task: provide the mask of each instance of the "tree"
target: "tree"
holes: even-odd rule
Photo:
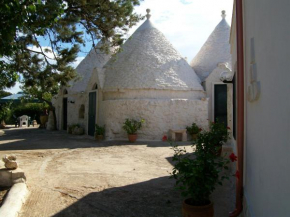
[[[0,19],[0,63],[1,77],[5,78],[1,87],[10,86],[15,83],[18,75],[23,85],[23,89],[32,96],[47,102],[53,110],[50,98],[58,92],[60,86],[66,86],[70,80],[76,78],[76,73],[74,69],[71,65],[75,61],[81,46],[90,43],[95,47],[97,41],[101,41],[103,45],[100,49],[104,52],[108,52],[109,47],[114,47],[122,44],[125,38],[124,37],[129,28],[136,24],[142,17],[132,12],[135,5],[139,5],[139,0],[68,0],[64,1],[60,0],[1,0],[0,9],[1,14]]]

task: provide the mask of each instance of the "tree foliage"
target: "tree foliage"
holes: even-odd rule
[[[103,52],[107,52],[109,47],[119,45],[123,43],[125,33],[131,27],[139,21],[141,17],[133,12],[133,7],[139,4],[139,0],[68,0],[64,1],[60,0],[1,0],[0,9],[0,57],[1,83],[0,89],[12,86],[19,77],[26,91],[41,100],[46,100],[45,96],[56,94],[60,86],[65,85],[72,79],[76,77],[76,74],[72,64],[76,59],[82,45],[83,46],[88,42],[95,46],[97,41],[105,42],[102,48]]]

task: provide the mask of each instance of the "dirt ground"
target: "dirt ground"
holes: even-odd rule
[[[133,144],[123,141],[109,141],[98,143],[91,137],[69,135],[63,131],[50,131],[33,128],[19,129],[11,128],[4,130],[5,134],[0,137],[0,158],[6,154],[16,154],[21,167],[25,172],[30,194],[20,213],[20,217],[44,217],[48,216],[61,217],[175,217],[181,217],[181,198],[178,191],[174,190],[175,181],[168,178],[172,168],[171,158],[173,153],[168,142],[145,142],[139,141]],[[223,187],[218,187],[214,193],[212,199],[215,205],[215,217],[228,217],[228,212],[234,209],[234,190],[233,179],[229,182],[225,182]],[[189,149],[191,143],[180,143]]]

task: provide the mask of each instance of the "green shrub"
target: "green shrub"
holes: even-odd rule
[[[191,126],[187,126],[186,129],[188,133],[192,135],[193,134],[198,134],[201,130],[197,125],[196,123],[192,123],[192,125]]]
[[[15,119],[12,115],[13,115],[16,117],[23,116],[21,115],[26,115],[32,118],[33,119],[37,120],[38,123],[40,123],[40,119],[39,118],[45,109],[48,109],[49,106],[45,103],[31,103],[19,104],[15,104],[13,103],[11,107],[11,112],[12,116],[9,121],[10,122],[14,123]]]
[[[145,123],[145,121],[146,120],[142,119],[139,121],[138,121],[134,119],[126,119],[123,125],[123,129],[130,135],[131,134],[136,134],[136,132],[140,129],[141,129],[143,123]]]
[[[0,123],[3,119],[5,122],[6,123],[8,123],[11,116],[12,116],[11,107],[11,103],[2,103],[4,104],[0,104]]]
[[[95,134],[98,135],[103,135],[104,137],[105,131],[105,126],[102,126],[104,127],[97,125],[99,124],[95,124]]]
[[[222,185],[222,181],[230,177],[227,175],[219,175],[224,169],[228,170],[227,164],[231,161],[223,157],[219,157],[216,155],[218,148],[216,145],[216,137],[214,132],[200,132],[196,143],[191,147],[196,148],[194,153],[187,153],[185,149],[178,148],[177,146],[173,146],[174,154],[173,158],[174,166],[173,171],[171,175],[172,178],[176,179],[176,186],[181,192],[182,196],[190,198],[190,205],[201,206],[209,204],[210,197],[211,193],[215,190],[216,185],[218,184]]]

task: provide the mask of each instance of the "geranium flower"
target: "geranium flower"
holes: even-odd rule
[[[232,152],[229,156],[229,157],[232,162],[237,161],[237,156],[233,153]]]
[[[162,138],[162,141],[167,141],[167,136],[165,134]]]
[[[235,174],[236,178],[239,179],[240,179],[240,174],[238,170],[237,170]]]

